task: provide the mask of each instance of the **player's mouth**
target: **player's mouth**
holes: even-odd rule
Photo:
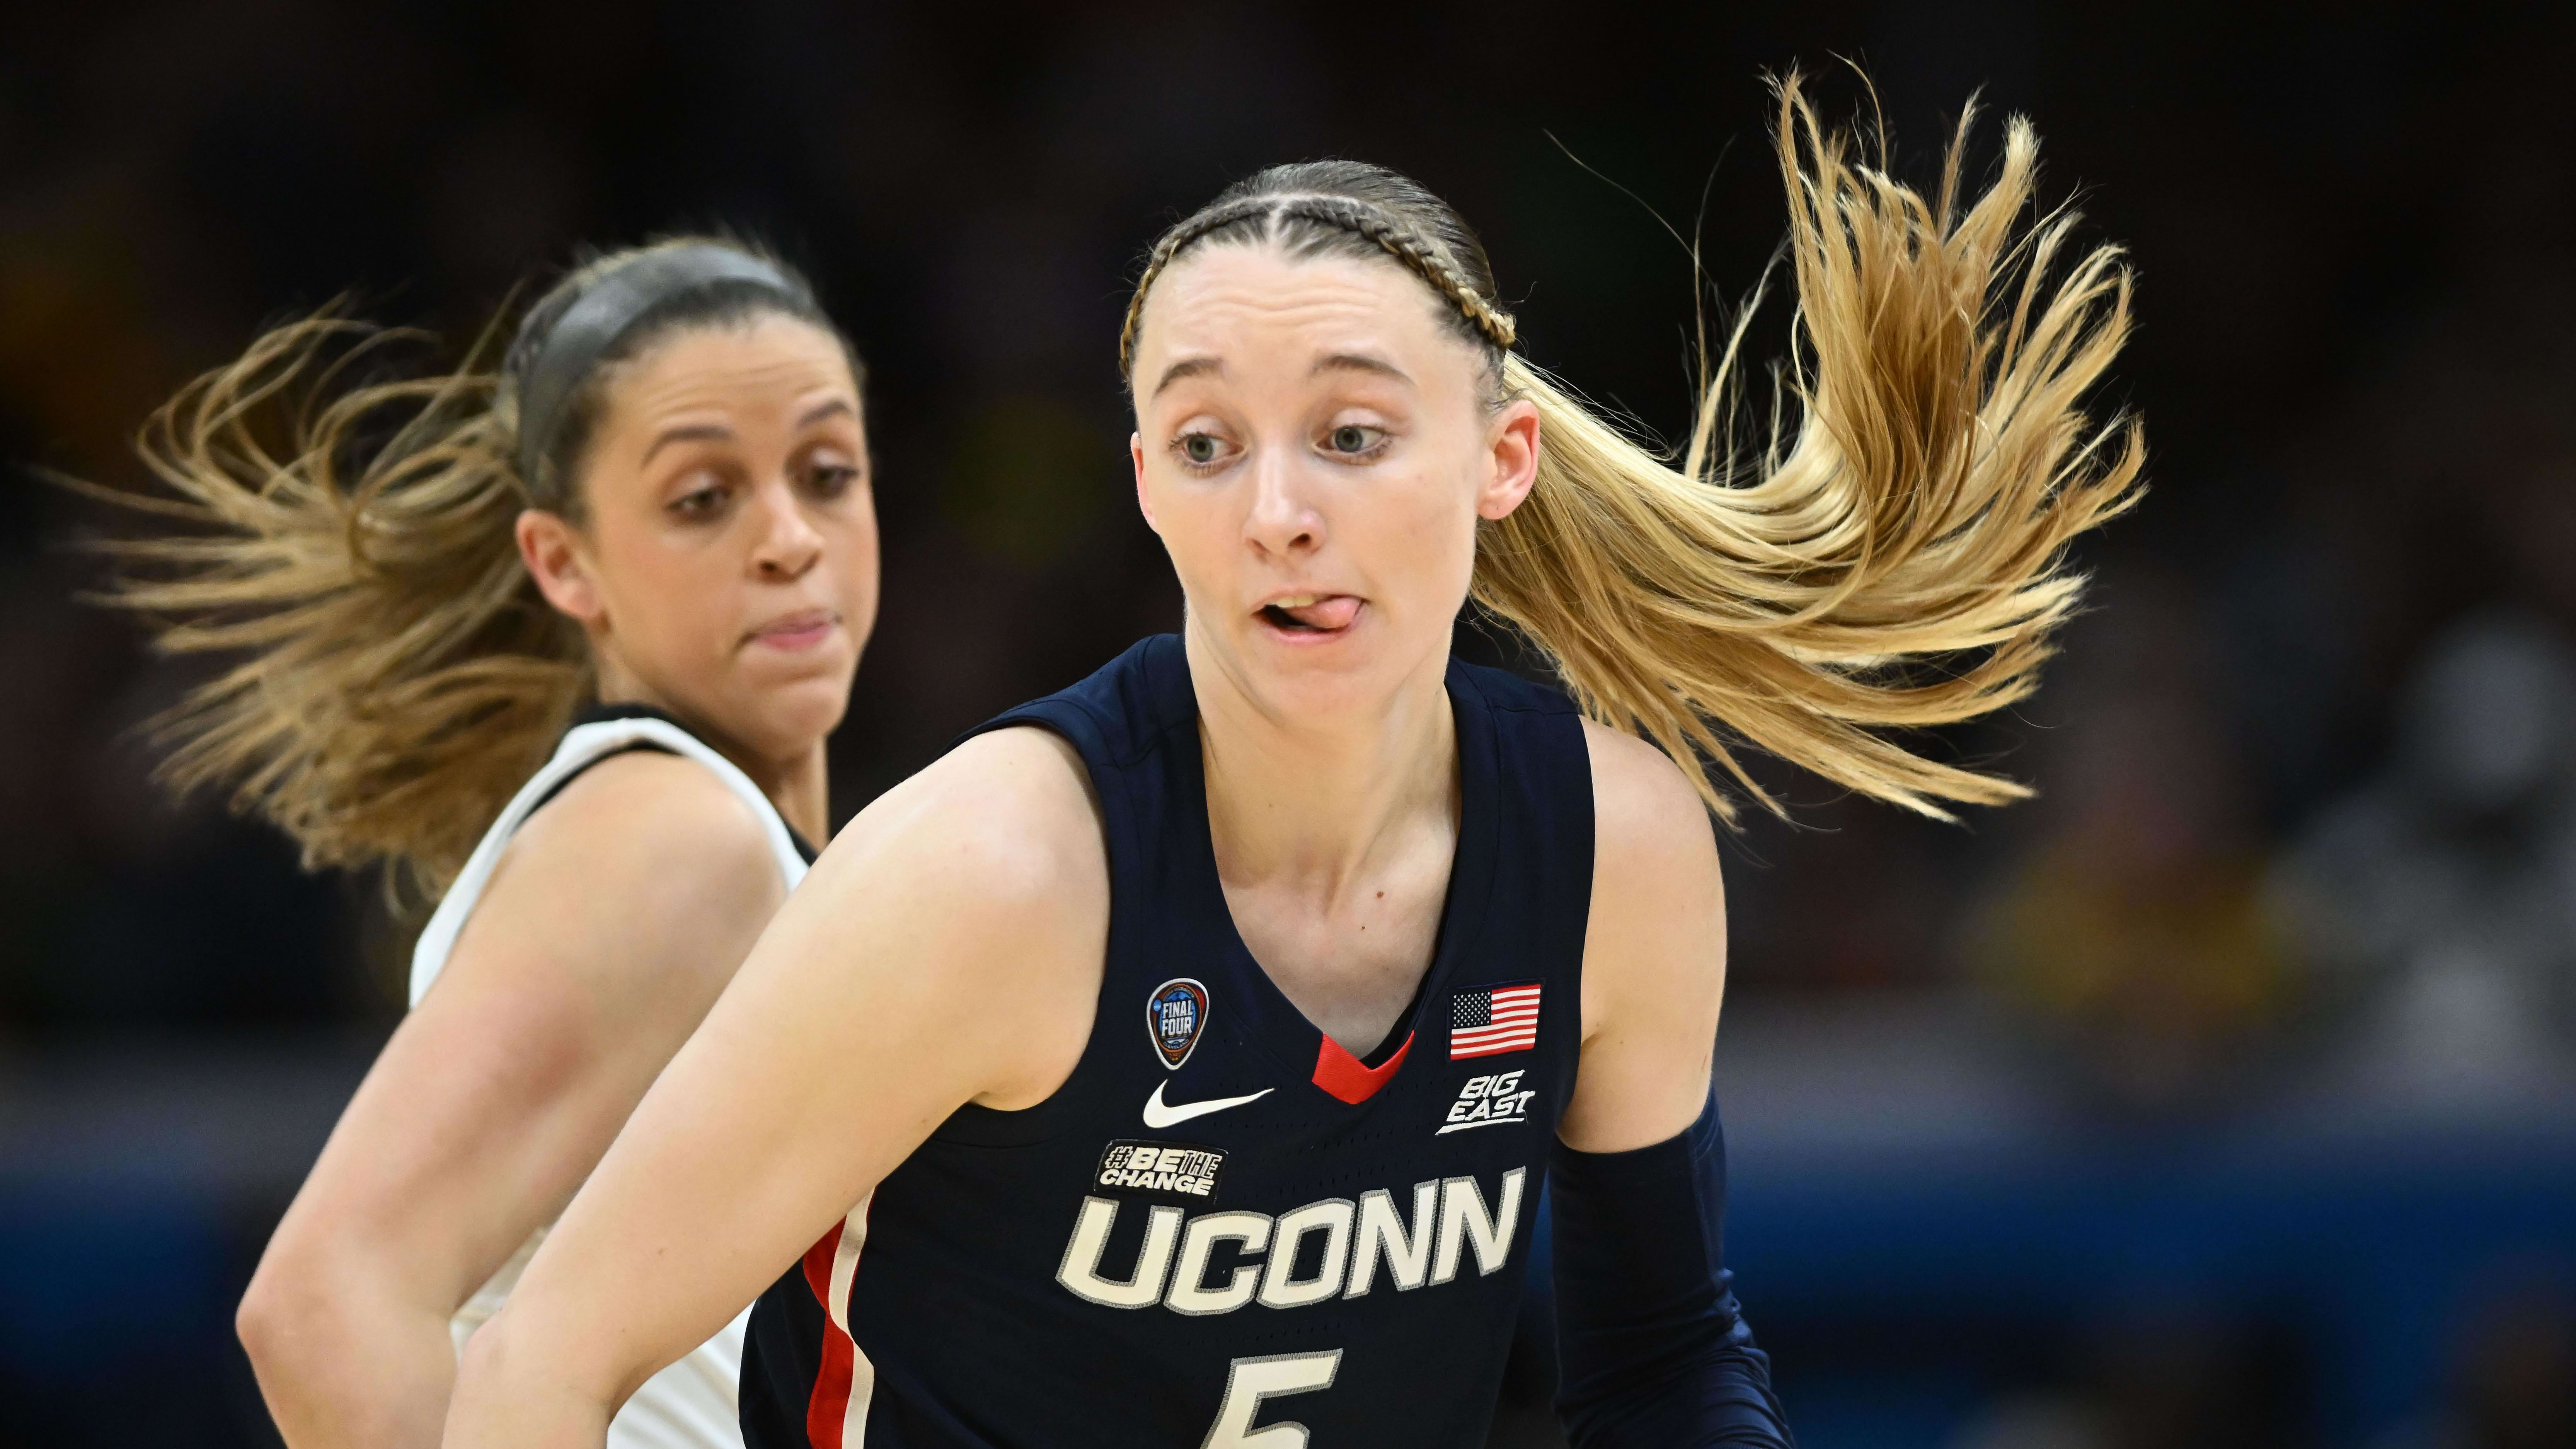
[[[1275,595],[1256,610],[1256,616],[1273,636],[1285,642],[1318,642],[1346,632],[1360,615],[1365,601],[1354,595],[1317,592],[1295,592]]]
[[[747,634],[746,643],[792,652],[800,652],[814,647],[826,640],[841,621],[838,613],[829,609],[811,608],[783,615],[759,626]]]

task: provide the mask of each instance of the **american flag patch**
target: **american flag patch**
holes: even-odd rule
[[[1498,984],[1452,995],[1451,1002],[1450,1060],[1457,1060],[1532,1049],[1536,1042],[1541,996],[1540,982]]]

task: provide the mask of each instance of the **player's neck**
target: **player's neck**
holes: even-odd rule
[[[1228,881],[1278,881],[1329,903],[1351,885],[1380,873],[1390,855],[1437,837],[1444,848],[1454,842],[1459,801],[1454,720],[1440,660],[1378,707],[1333,719],[1292,722],[1264,709],[1214,669],[1194,669],[1211,832],[1221,872]]]
[[[818,739],[798,757],[772,765],[766,777],[756,774],[751,777],[778,810],[782,819],[807,842],[818,849],[829,840],[827,759],[824,742]]]
[[[598,685],[599,699],[606,704],[642,704],[681,721],[690,732],[742,770],[791,828],[817,849],[828,840],[828,774],[825,741],[818,737],[807,748],[785,759],[773,759],[751,750],[697,719],[629,672],[603,660]]]
[[[828,841],[828,796],[827,759],[823,740],[818,740],[799,754],[780,761],[762,757],[710,736],[706,741],[738,766],[771,803],[791,829],[818,849]]]

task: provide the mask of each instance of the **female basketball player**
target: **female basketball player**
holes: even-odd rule
[[[1851,787],[1915,808],[2010,797],[2013,786],[1916,757],[1868,730],[1962,719],[2019,696],[2073,595],[2060,545],[2127,499],[2142,457],[2135,431],[2093,432],[2075,406],[2125,332],[2125,282],[2104,252],[2048,285],[2062,223],[2015,244],[2035,143],[2017,121],[1995,187],[1959,212],[1953,166],[1930,202],[1850,160],[1790,88],[1780,121],[1804,348],[1804,426],[1749,479],[1726,476],[1722,373],[1681,469],[1670,468],[1522,361],[1478,243],[1446,205],[1391,172],[1338,161],[1261,172],[1165,234],[1142,275],[1125,338],[1139,504],[1171,554],[1189,606],[1182,636],[1148,640],[1075,689],[1003,716],[853,822],[648,1097],[501,1314],[468,1348],[450,1446],[591,1446],[625,1395],[762,1290],[743,1384],[746,1439],[772,1446],[1476,1446],[1491,1414],[1540,1178],[1552,1180],[1565,1420],[1577,1445],[1785,1444],[1785,1430],[1721,1269],[1722,1152],[1709,1075],[1723,980],[1723,905],[1703,754],[1732,769],[1721,728]],[[1471,596],[1547,650],[1581,704],[1449,658],[1453,619]]]
[[[838,723],[877,602],[876,539],[856,356],[793,272],[731,243],[685,241],[614,254],[578,270],[529,311],[499,372],[360,387],[323,403],[283,457],[268,452],[252,414],[365,330],[327,317],[286,326],[184,393],[146,431],[146,457],[213,533],[130,549],[182,569],[126,584],[124,603],[195,618],[161,635],[168,649],[247,651],[247,659],[192,699],[173,771],[180,782],[240,781],[237,800],[289,829],[315,865],[385,859],[445,893],[413,956],[410,1012],[359,1089],[265,1253],[238,1316],[265,1398],[290,1446],[431,1446],[439,1442],[458,1350],[509,1291],[528,1255],[806,868],[801,840],[825,835],[825,737]],[[742,1326],[718,1323],[626,1402],[608,1441],[635,1449],[739,1449],[735,1399]]]

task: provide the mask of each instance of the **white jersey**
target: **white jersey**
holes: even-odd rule
[[[678,726],[658,717],[629,717],[582,724],[570,730],[551,760],[518,792],[485,835],[424,929],[413,956],[409,995],[415,1006],[435,982],[509,841],[534,810],[577,773],[608,755],[639,747],[661,749],[702,763],[752,808],[764,826],[786,885],[792,891],[807,869],[793,835],[773,805],[735,765]],[[607,1449],[742,1449],[736,1402],[747,1310],[713,1338],[649,1379],[618,1413],[608,1432]],[[451,1319],[451,1332],[459,1354],[474,1330],[498,1311],[547,1232],[543,1226]]]

